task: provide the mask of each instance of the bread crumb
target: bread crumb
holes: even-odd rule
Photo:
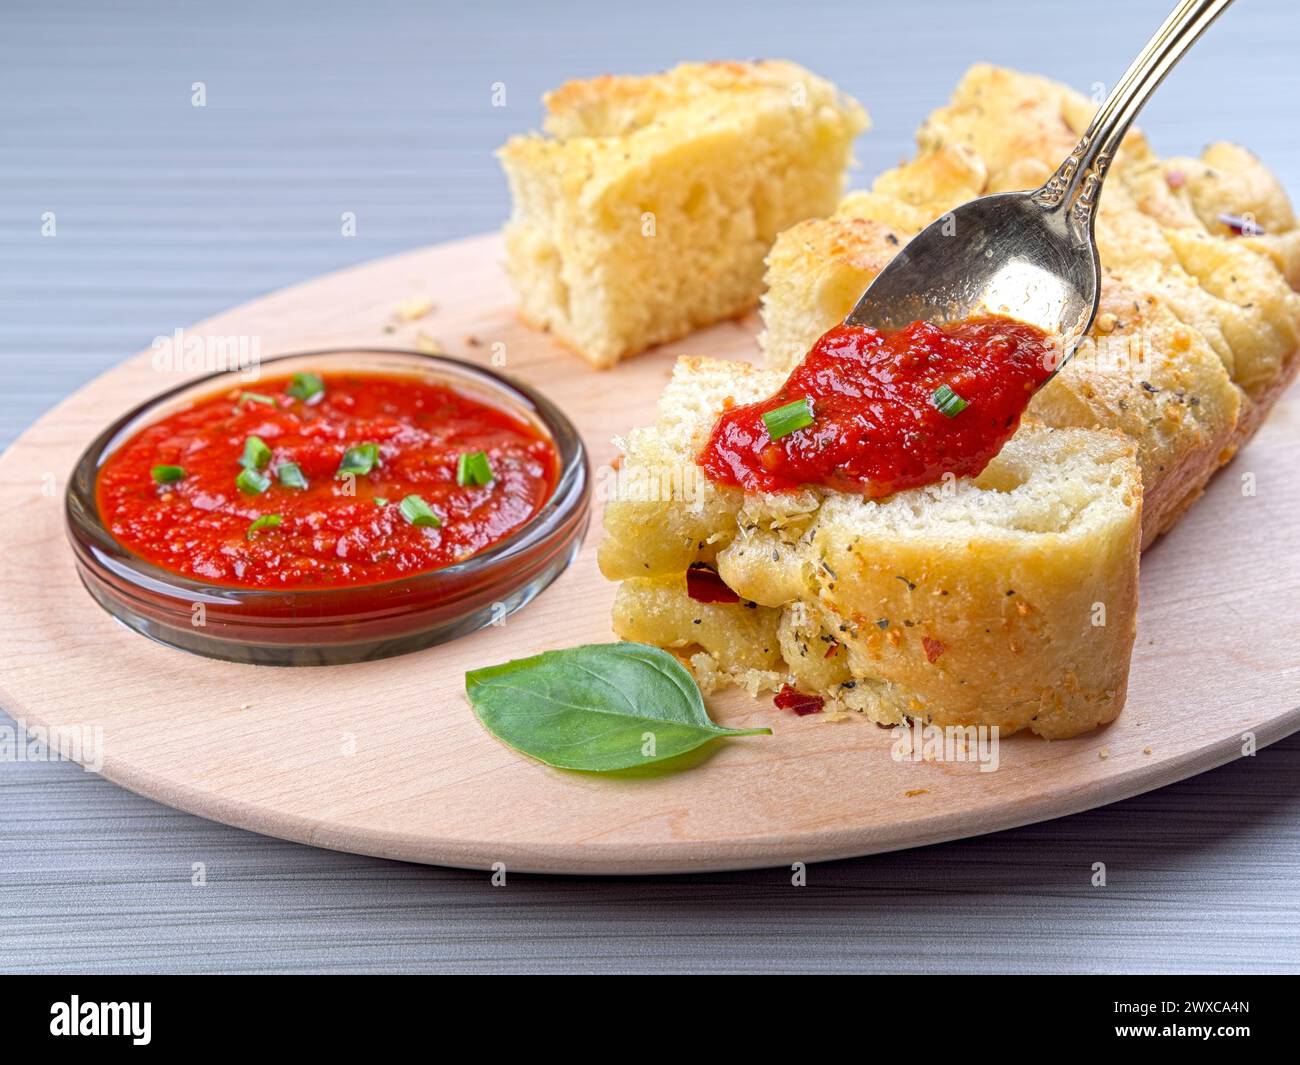
[[[419,352],[429,355],[440,355],[444,353],[442,348],[434,338],[422,331],[417,333],[416,340],[416,347]]]
[[[930,793],[928,789],[921,788],[923,789],[910,789],[904,792],[905,797],[914,797]]]
[[[1098,753],[1100,759],[1103,760],[1110,758],[1110,750],[1106,747],[1102,747]]]
[[[1143,748],[1143,754],[1150,756],[1152,753],[1152,748],[1148,746]]]
[[[397,317],[403,321],[410,322],[418,320],[428,315],[434,308],[433,302],[426,298],[413,298],[398,304],[396,311]]]

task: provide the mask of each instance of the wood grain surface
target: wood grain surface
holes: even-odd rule
[[[500,368],[545,391],[579,427],[596,471],[592,526],[582,553],[551,588],[500,625],[412,655],[344,666],[286,670],[224,663],[164,647],[127,630],[89,600],[62,535],[60,484],[103,425],[149,396],[189,379],[146,350],[58,404],[0,458],[0,643],[15,653],[0,679],[0,700],[29,727],[78,730],[105,777],[169,805],[244,828],[338,849],[433,864],[557,873],[672,873],[808,863],[942,841],[1071,813],[1156,787],[1253,752],[1300,727],[1294,695],[1300,628],[1300,486],[1292,459],[1300,449],[1300,399],[1284,396],[1265,428],[1186,519],[1143,559],[1138,637],[1126,710],[1112,725],[1075,740],[1051,742],[1020,734],[1000,743],[996,763],[900,760],[890,756],[896,737],[862,719],[838,723],[781,712],[769,701],[730,691],[707,700],[714,719],[733,727],[769,726],[775,735],[716,742],[689,769],[627,778],[556,771],[510,751],[482,730],[463,697],[465,672],[573,644],[609,642],[612,587],[595,568],[602,485],[608,482],[617,434],[653,420],[655,402],[678,354],[744,359],[757,356],[753,319],[724,323],[599,373],[551,338],[519,323],[495,234],[408,253],[290,288],[186,329],[192,339],[245,338],[266,357],[298,350],[415,345],[421,333],[460,359]],[[397,309],[414,297],[432,308],[415,322],[402,321]],[[1277,531],[1267,541],[1250,535],[1259,526]]]
[[[596,2],[543,8],[380,3],[362,20],[351,4],[92,4],[18,1],[0,14],[0,245],[0,442],[8,442],[58,400],[153,337],[288,283],[413,246],[493,228],[504,214],[504,187],[489,151],[508,134],[537,124],[537,95],[567,76],[660,68],[686,56],[783,54],[812,65],[861,97],[873,111],[874,129],[859,143],[860,179],[906,154],[914,126],[977,57],[1054,74],[1086,90],[1113,77],[1165,12],[1164,0],[1094,4],[1096,33],[1060,34],[1069,6],[993,0],[978,13],[957,2],[717,5],[665,2],[633,29]],[[0,763],[0,907],[8,916],[0,963],[5,970],[513,970],[828,971],[1295,970],[1300,963],[1296,916],[1300,863],[1300,741],[1293,737],[1250,758],[1114,807],[981,839],[815,867],[802,890],[782,870],[624,881],[516,877],[497,890],[482,876],[319,851],[241,832],[165,809],[65,763]],[[1159,150],[1186,153],[1224,135],[1251,145],[1295,188],[1300,186],[1300,142],[1284,134],[1287,107],[1300,93],[1300,25],[1285,0],[1236,5],[1171,77],[1143,116]],[[925,47],[876,50],[864,66],[860,49],[882,38]],[[361,220],[356,238],[340,239],[339,213],[351,209]],[[509,85],[509,107],[488,108],[491,84]],[[206,80],[208,108],[190,108],[190,85]],[[58,212],[58,238],[41,237],[41,215]],[[1095,861],[1111,871],[1107,889],[1089,886]],[[193,887],[191,865],[202,862],[207,882]]]

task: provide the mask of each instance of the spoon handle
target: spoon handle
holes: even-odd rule
[[[1043,208],[1067,210],[1073,235],[1083,244],[1090,238],[1095,208],[1107,170],[1135,116],[1174,65],[1232,0],[1181,0],[1109,94],[1073,151],[1044,186],[1035,193],[1034,199]]]

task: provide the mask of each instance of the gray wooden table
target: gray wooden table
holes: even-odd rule
[[[506,209],[505,188],[490,151],[510,133],[536,125],[540,92],[569,76],[661,68],[683,58],[790,56],[830,76],[871,108],[876,128],[859,143],[863,178],[907,154],[913,129],[974,59],[1051,73],[1086,90],[1116,78],[1171,0],[1092,0],[1095,23],[1079,20],[1077,0],[919,0],[613,4],[437,3],[95,2],[4,0],[0,21],[0,441],[5,445],[59,398],[161,334],[275,288],[375,256],[497,227]],[[939,847],[811,868],[807,887],[792,888],[788,871],[617,881],[517,877],[494,889],[485,875],[410,866],[317,850],[252,835],[161,807],[68,764],[0,763],[0,969],[24,971],[833,970],[932,971],[1300,970],[1300,736],[1248,759],[1144,797],[1056,822]],[[1300,17],[1292,0],[1241,0],[1174,74],[1143,117],[1159,151],[1188,152],[1224,136],[1250,144],[1299,192]],[[340,212],[357,212],[357,237],[339,238]],[[1091,887],[1091,866],[1105,861],[1109,887]],[[506,85],[507,107],[488,106],[494,82]],[[206,865],[206,886],[191,885],[194,862]],[[206,89],[206,107],[191,106],[196,81]]]

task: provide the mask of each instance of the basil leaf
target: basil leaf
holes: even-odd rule
[[[571,647],[466,673],[466,691],[474,712],[487,730],[510,747],[560,769],[606,771],[633,768],[680,755],[718,737],[769,734],[771,729],[727,729],[713,723],[706,713],[698,686],[682,665],[667,652],[636,642]]]

